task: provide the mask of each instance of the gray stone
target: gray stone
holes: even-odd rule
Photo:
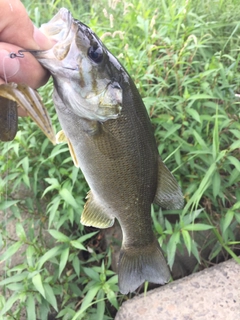
[[[123,303],[114,320],[193,320],[197,319],[202,320],[214,319],[221,320],[236,320],[240,319],[240,265],[232,259],[215,266],[168,284],[164,286],[151,291],[134,298]]]

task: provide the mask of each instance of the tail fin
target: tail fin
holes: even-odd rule
[[[118,268],[119,280],[119,284],[120,292],[124,294],[135,291],[144,281],[147,281],[160,284],[164,284],[168,282],[170,278],[170,272],[167,265],[162,253],[159,245],[157,241],[153,241],[155,242],[148,246],[138,248],[136,247],[126,247],[121,249],[120,254]]]

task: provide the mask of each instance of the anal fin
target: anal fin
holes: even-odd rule
[[[180,209],[182,208],[184,204],[184,200],[182,192],[176,180],[172,174],[168,169],[159,156],[158,167],[158,184],[156,194],[153,202],[163,208],[168,210],[173,209]]]
[[[90,190],[86,198],[88,199],[84,207],[84,209],[81,218],[81,223],[86,226],[92,226],[98,228],[107,228],[112,226],[114,222],[114,217],[112,217],[107,213],[105,208],[95,200],[93,195],[91,191]]]

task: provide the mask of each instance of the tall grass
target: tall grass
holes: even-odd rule
[[[123,2],[115,0],[69,1],[35,1],[25,0],[24,3],[32,20],[39,26],[50,19],[61,6],[69,8],[74,17],[89,25],[103,40],[112,53],[117,56],[132,76],[143,98],[155,129],[155,134],[161,156],[177,178],[183,190],[186,202],[185,208],[181,211],[162,212],[155,206],[152,211],[154,229],[165,252],[170,266],[174,263],[176,250],[185,248],[197,258],[199,268],[202,264],[209,265],[221,251],[225,257],[230,255],[239,261],[234,252],[239,243],[240,203],[240,98],[239,47],[240,43],[238,18],[240,10],[237,0],[215,1],[200,0],[178,1],[156,0]],[[29,119],[20,119],[19,132],[13,142],[1,144],[0,165],[1,169],[0,188],[0,209],[5,211],[5,219],[1,222],[0,245],[3,250],[0,260],[6,263],[5,272],[0,283],[4,294],[0,298],[0,319],[20,319],[21,312],[25,308],[28,320],[47,319],[48,315],[55,312],[60,319],[112,319],[118,307],[126,297],[119,295],[116,275],[111,269],[111,249],[100,245],[103,233],[94,234],[92,229],[83,228],[79,223],[86,193],[88,188],[82,175],[73,165],[66,144],[53,147]],[[52,85],[50,81],[40,92],[58,132],[59,126],[52,102]],[[207,240],[204,245],[211,248],[207,258],[201,255],[202,247],[194,238],[193,231],[199,232],[210,230],[215,237],[209,244]],[[23,263],[12,267],[9,260],[25,245]],[[31,191],[24,197],[13,198],[14,192],[22,185]],[[14,218],[16,222],[16,237],[10,239],[7,228]],[[174,223],[171,218],[177,215]],[[12,308],[17,300],[17,306]]]

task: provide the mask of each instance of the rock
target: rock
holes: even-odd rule
[[[240,319],[240,291],[239,287],[240,279],[240,264],[233,260],[229,260],[215,266],[170,283],[166,285],[151,291],[134,298],[123,303],[114,320],[190,320],[201,319],[206,320],[210,319],[227,320],[231,320]]]

